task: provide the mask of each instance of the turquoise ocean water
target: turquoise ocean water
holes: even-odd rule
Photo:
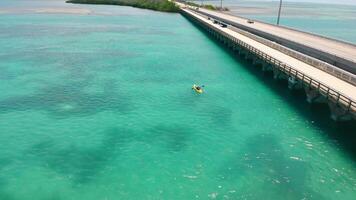
[[[169,14],[125,7],[105,6],[71,5],[56,1],[1,1],[0,7],[0,200],[54,200],[83,199],[87,200],[132,199],[286,199],[334,199],[353,200],[356,194],[355,135],[355,124],[331,122],[326,107],[305,104],[304,96],[296,92],[288,91],[285,83],[276,82],[249,64],[236,58],[179,14]],[[191,90],[192,83],[205,84],[206,93],[197,96]]]

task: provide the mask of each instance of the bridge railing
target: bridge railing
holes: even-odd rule
[[[269,63],[279,67],[279,70],[284,73],[289,77],[293,77],[301,81],[306,87],[312,88],[316,90],[327,99],[328,99],[341,106],[345,107],[347,111],[356,111],[356,102],[352,101],[348,96],[344,95],[337,91],[322,83],[299,71],[295,69],[289,65],[257,49],[250,45],[227,34],[222,32],[224,35],[234,42],[245,48],[245,49],[254,54],[259,58],[268,62]]]
[[[351,73],[335,67],[330,64],[312,57],[296,51],[289,48],[268,40],[259,36],[253,34],[243,30],[233,27],[235,31],[243,35],[259,42],[270,47],[286,54],[296,59],[300,60],[321,70],[339,78],[351,84],[356,86],[356,76]]]

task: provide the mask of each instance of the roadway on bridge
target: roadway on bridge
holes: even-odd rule
[[[220,12],[207,10],[208,9],[199,8],[199,11],[202,12],[238,23],[247,27],[255,29],[259,31],[274,35],[287,40],[302,44],[307,46],[336,56],[356,63],[356,45],[351,44],[327,38],[295,30],[284,27],[274,25],[260,22],[256,21],[252,24],[247,23],[247,20],[244,18],[223,13]]]
[[[184,11],[196,17],[205,22],[238,39],[242,41],[276,59],[282,62],[287,64],[291,67],[307,75],[313,79],[317,81],[342,94],[350,99],[355,102],[356,100],[356,87],[340,79],[299,60],[285,54],[279,51],[254,40],[232,30],[227,28],[223,28],[209,20],[190,10],[183,8],[183,12]]]

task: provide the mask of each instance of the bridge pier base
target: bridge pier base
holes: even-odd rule
[[[277,80],[281,78],[281,74],[280,70],[278,70],[275,66],[273,69],[273,77],[276,81]]]
[[[260,64],[263,65],[264,61],[258,58],[256,58],[255,61],[256,64]]]
[[[352,119],[352,116],[344,109],[337,104],[336,104],[332,102],[328,102],[329,107],[330,109],[331,115],[331,119],[335,120],[336,121],[347,121]]]
[[[315,103],[313,102],[321,103],[325,102],[325,100],[323,96],[321,95],[320,94],[317,90],[307,87],[308,88],[305,88],[306,95],[307,99],[306,99],[308,103]]]
[[[263,61],[257,58],[254,58],[253,61],[253,65],[263,65]]]
[[[228,48],[233,49],[234,48],[234,44],[231,42],[229,40],[227,44]]]
[[[232,50],[235,51],[239,51],[239,49],[237,45],[235,44],[233,44],[233,46]]]
[[[241,50],[240,49],[239,54],[241,57],[246,57],[247,56],[247,52],[245,50]]]
[[[255,59],[255,56],[252,54],[251,53],[247,53],[245,57],[245,58],[248,62],[250,59],[253,63]]]
[[[288,79],[288,87],[290,90],[297,89],[301,89],[302,87],[302,85],[299,80],[298,80],[293,76],[289,76]]]
[[[240,54],[241,56],[241,53],[243,50],[241,47],[237,46],[235,50],[239,56]]]
[[[262,70],[263,72],[272,71],[273,70],[270,64],[269,64],[265,62],[263,62],[262,65]]]

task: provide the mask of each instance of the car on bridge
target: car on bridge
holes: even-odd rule
[[[226,28],[227,26],[228,25],[224,23],[220,23],[220,25],[222,28]]]

